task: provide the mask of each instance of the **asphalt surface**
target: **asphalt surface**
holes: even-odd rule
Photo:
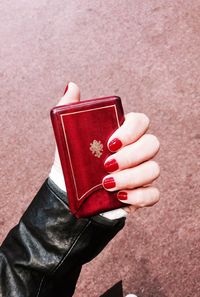
[[[158,136],[161,143],[161,150],[156,159],[161,167],[161,176],[157,184],[161,192],[161,200],[156,206],[140,210],[128,217],[126,226],[96,259],[84,267],[78,283],[75,297],[97,297],[119,280],[123,281],[124,293],[134,292],[140,297],[165,297],[200,296],[200,234],[199,230],[200,214],[199,192],[200,92],[200,1],[195,0],[153,1],[128,0],[92,1],[87,0],[49,1],[44,0],[24,1],[2,0],[0,4],[0,44],[0,102],[0,167],[1,171],[0,186],[1,190],[0,205],[0,238],[2,242],[11,227],[15,225],[48,174],[52,163],[54,152],[54,141],[49,115],[50,108],[56,104],[68,81],[75,81],[81,88],[82,99],[112,95],[121,95],[126,112],[135,111],[146,113],[151,120],[150,132]]]

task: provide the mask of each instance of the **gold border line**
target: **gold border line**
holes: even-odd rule
[[[116,118],[118,126],[119,127],[120,127],[118,114],[117,112],[116,105],[111,105],[107,106],[96,108],[85,110],[78,111],[64,114],[59,115],[61,116],[61,120],[64,136],[69,158],[71,170],[72,172],[73,180],[76,192],[76,196],[77,200],[79,200],[83,199],[86,194],[91,190],[97,187],[102,184],[95,185],[95,186],[91,188],[87,191],[79,198],[78,195],[78,191],[75,178],[74,172],[73,168],[70,154],[69,147],[67,139],[66,130],[65,132],[64,126],[63,117],[68,115],[80,113],[84,112],[93,111],[95,110],[107,108],[114,107]]]

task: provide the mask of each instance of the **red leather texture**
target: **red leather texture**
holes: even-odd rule
[[[107,141],[114,131],[123,123],[124,119],[123,109],[120,98],[115,95],[110,97],[92,99],[66,105],[54,107],[51,111],[51,117],[60,158],[66,185],[68,195],[70,210],[77,217],[85,217],[94,215],[101,212],[117,208],[123,205],[116,197],[116,192],[109,192],[104,189],[102,185],[102,178],[108,174],[104,168],[104,162],[111,153],[107,147]]]

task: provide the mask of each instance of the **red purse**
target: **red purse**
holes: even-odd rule
[[[92,99],[55,107],[51,111],[51,118],[63,172],[69,201],[69,206],[72,213],[77,217],[86,217],[98,214],[98,213],[121,207],[124,204],[116,198],[117,191],[113,192],[109,192],[104,189],[102,185],[102,180],[104,176],[108,175],[104,168],[104,162],[111,153],[107,147],[107,142],[109,138],[116,129],[120,127],[124,120],[124,113],[120,97],[114,96],[109,97]]]

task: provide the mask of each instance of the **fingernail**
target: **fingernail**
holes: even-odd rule
[[[115,151],[122,147],[122,142],[117,138],[113,139],[109,144],[109,147],[110,151]]]
[[[103,186],[107,189],[110,189],[115,187],[116,185],[116,184],[113,177],[108,177],[110,178],[105,178],[103,182]]]
[[[65,95],[68,90],[68,84],[67,84],[63,95]]]
[[[114,159],[110,159],[112,160],[107,161],[104,165],[105,170],[109,172],[111,172],[116,171],[119,167],[117,161]]]
[[[127,200],[128,199],[127,192],[118,192],[117,194],[117,198],[120,200]]]

